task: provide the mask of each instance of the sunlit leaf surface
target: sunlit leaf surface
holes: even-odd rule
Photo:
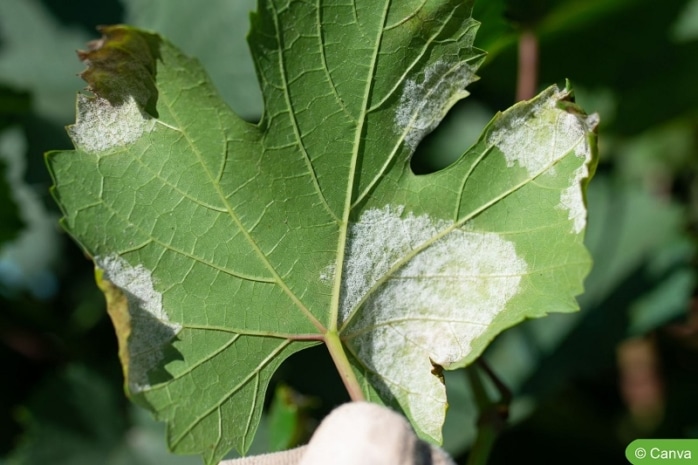
[[[356,377],[366,397],[401,408],[422,437],[440,443],[447,397],[440,372],[473,362],[496,334],[528,317],[573,311],[591,262],[582,241],[587,218],[583,190],[595,162],[595,116],[587,116],[571,102],[571,90],[551,87],[534,99],[495,116],[476,143],[448,168],[429,175],[414,175],[408,160],[421,140],[466,92],[484,55],[472,45],[477,26],[467,2],[451,0],[314,4],[269,0],[253,18],[250,42],[264,98],[265,114],[257,126],[241,120],[223,103],[199,65],[158,36],[121,25],[102,29],[105,36],[82,55],[89,68],[83,75],[95,95],[79,95],[77,122],[68,129],[77,150],[50,154],[48,162],[55,180],[54,194],[63,209],[64,225],[94,259],[121,345],[121,358],[130,393],[168,423],[168,444],[179,453],[202,453],[209,464],[218,460],[230,449],[247,450],[259,422],[266,386],[277,367],[292,353],[337,336],[352,368],[337,366]]]

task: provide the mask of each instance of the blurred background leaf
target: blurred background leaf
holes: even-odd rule
[[[19,208],[13,194],[11,185],[15,176],[11,173],[9,155],[0,153],[0,247],[8,241],[15,238],[24,224],[20,216]],[[28,112],[30,104],[30,98],[28,92],[20,92],[0,84],[0,131],[13,124],[14,121]]]

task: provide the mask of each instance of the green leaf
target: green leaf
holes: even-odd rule
[[[499,332],[529,317],[573,310],[591,261],[583,244],[586,216],[584,188],[594,164],[596,116],[588,117],[571,102],[571,91],[554,88],[493,118],[476,144],[448,168],[429,175],[413,175],[408,161],[422,137],[436,126],[452,105],[464,97],[484,54],[471,46],[477,28],[468,2],[452,0],[358,2],[351,5],[313,5],[303,2],[264,1],[254,16],[249,40],[264,96],[265,112],[258,126],[244,122],[224,104],[199,66],[158,36],[124,26],[104,28],[104,37],[82,56],[89,65],[86,77],[95,95],[79,95],[77,123],[68,129],[77,150],[49,154],[48,163],[55,181],[54,195],[64,211],[64,225],[94,259],[117,331],[128,391],[168,423],[168,444],[178,453],[201,453],[212,464],[233,447],[246,451],[260,418],[265,390],[273,372],[290,354],[324,341],[350,393],[401,408],[421,436],[439,443],[447,402],[441,371],[470,364]]]
[[[269,409],[268,415],[269,445],[268,449],[272,452],[284,450],[299,446],[308,441],[313,426],[307,415],[309,410],[317,404],[317,400],[304,396],[285,384],[281,384],[276,387]]]
[[[249,12],[255,9],[256,0],[207,0],[204,9],[199,3],[186,0],[122,0],[126,11],[126,23],[137,27],[157,31],[188,55],[195,56],[199,59],[224,99],[236,113],[248,120],[258,120],[262,111],[262,100],[252,60],[244,39],[249,25]]]
[[[698,39],[698,1],[694,0],[687,1],[681,14],[674,25],[673,30],[673,36],[678,42],[690,41]]]

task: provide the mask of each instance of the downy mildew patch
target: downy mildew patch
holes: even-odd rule
[[[456,227],[449,221],[432,219],[427,215],[403,214],[404,206],[387,206],[364,212],[358,222],[350,226],[343,282],[340,315],[343,322],[351,318],[343,332],[343,336],[369,370],[376,372],[389,389],[400,389],[416,399],[425,397],[444,405],[446,401],[444,385],[432,373],[432,362],[446,368],[458,363],[469,355],[471,342],[483,334],[495,318],[518,292],[521,279],[528,269],[527,263],[517,254],[514,244],[493,233],[472,232]],[[412,412],[416,417],[433,418],[434,428],[440,430],[441,420],[435,412]],[[410,402],[410,406],[426,405],[422,402]]]
[[[579,234],[586,224],[586,210],[583,197],[582,181],[589,176],[589,165],[592,160],[592,152],[587,135],[598,125],[599,119],[598,114],[582,115],[558,107],[558,103],[569,95],[568,91],[560,91],[554,86],[527,111],[513,111],[502,116],[487,137],[488,144],[496,146],[503,154],[508,167],[519,166],[525,168],[531,178],[541,175],[554,175],[556,163],[571,153],[584,161],[572,175],[569,187],[561,192],[559,207],[566,210],[572,223],[572,232]]]
[[[425,70],[423,79],[420,83],[415,79],[407,80],[404,85],[399,104],[395,116],[395,124],[399,134],[403,136],[405,142],[410,149],[414,150],[425,135],[433,130],[457,101],[470,94],[464,88],[477,79],[474,68],[467,62],[450,63],[445,61],[437,61]]]
[[[134,394],[149,388],[148,372],[157,367],[163,358],[163,346],[171,340],[181,329],[181,325],[171,322],[163,308],[161,293],[155,290],[151,271],[141,265],[133,267],[125,260],[116,254],[94,257],[95,265],[103,270],[103,277],[120,288],[127,298],[131,323],[131,333],[128,340],[129,364],[128,373],[130,389]]]
[[[120,104],[112,104],[106,99],[101,97],[78,94],[76,123],[68,128],[68,132],[75,146],[87,152],[103,152],[130,144],[138,140],[144,133],[149,132],[154,128],[156,120],[147,115],[140,107],[132,95],[128,95]]]

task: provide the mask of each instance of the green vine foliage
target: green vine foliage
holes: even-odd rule
[[[459,0],[309,2],[262,0],[252,19],[249,41],[264,99],[264,115],[257,125],[242,120],[223,102],[198,63],[155,34],[126,26],[109,26],[82,56],[90,92],[78,96],[77,122],[68,129],[76,150],[50,153],[46,159],[55,183],[53,193],[64,214],[63,225],[94,260],[98,284],[104,292],[120,344],[120,355],[129,394],[167,423],[169,448],[179,453],[203,455],[206,463],[216,463],[233,447],[244,454],[256,432],[269,379],[285,358],[310,346],[325,343],[351,396],[392,406],[406,415],[420,436],[438,444],[448,401],[440,371],[469,365],[498,333],[528,318],[573,311],[591,262],[583,241],[586,224],[585,189],[596,163],[595,131],[597,116],[588,116],[573,103],[571,88],[552,88],[495,116],[476,143],[447,168],[424,176],[412,173],[409,160],[421,140],[466,93],[485,54],[472,46],[478,24],[471,16],[472,4]]]

